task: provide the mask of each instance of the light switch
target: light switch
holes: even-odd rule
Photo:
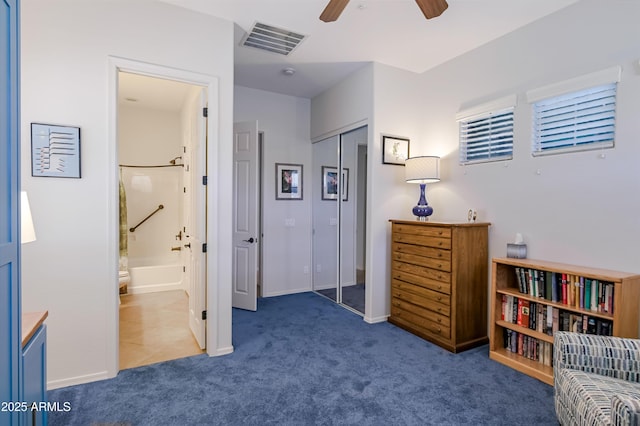
[[[293,218],[285,218],[285,227],[295,227],[295,219]]]

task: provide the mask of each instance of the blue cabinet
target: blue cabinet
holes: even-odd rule
[[[23,413],[24,417],[22,424],[30,426],[43,426],[47,424],[47,414],[46,405],[47,397],[46,374],[46,325],[42,324],[23,348],[23,401],[27,403],[31,410]]]

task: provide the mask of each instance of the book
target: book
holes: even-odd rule
[[[553,283],[552,285],[553,279],[553,273],[549,271],[545,271],[544,274],[545,292],[544,296],[546,300],[553,300]]]
[[[596,319],[595,317],[589,316],[587,319],[587,329],[586,333],[589,334],[596,334],[597,330]]]
[[[518,304],[517,325],[528,327],[529,325],[530,308],[528,300],[518,299]]]
[[[589,310],[590,310],[591,306],[591,286],[592,280],[589,278],[585,278],[584,283],[584,309]]]
[[[551,273],[551,285],[552,293],[551,300],[554,302],[559,302],[560,300],[558,294],[559,294],[558,289],[558,274],[556,273]]]
[[[597,311],[598,309],[597,299],[598,291],[598,280],[593,279],[591,285],[591,299],[590,310],[593,311]]]
[[[559,309],[554,307],[553,309],[552,316],[552,332],[555,333],[555,332],[560,330],[559,323]]]
[[[546,324],[545,333],[549,335],[553,335],[554,327],[554,309],[551,305],[547,305],[546,308]]]
[[[520,269],[520,273],[522,285],[522,289],[521,292],[525,294],[528,294],[529,290],[528,285],[528,278],[525,269],[521,267]]]

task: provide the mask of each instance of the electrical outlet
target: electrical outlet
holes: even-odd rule
[[[316,268],[316,272],[319,273],[321,272],[321,265],[319,264],[317,264]]]
[[[309,268],[306,264],[303,269],[303,273],[306,274],[310,273],[309,272]]]

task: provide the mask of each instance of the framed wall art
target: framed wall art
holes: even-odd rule
[[[322,200],[338,200],[338,186],[339,182],[338,175],[338,169],[335,167],[322,166]],[[349,168],[342,168],[342,176],[340,180],[341,191],[342,197],[342,201],[348,201],[348,190]]]
[[[54,177],[77,178],[81,178],[80,161],[80,128],[76,127],[34,123],[31,123],[31,160],[32,176],[37,177]]]
[[[383,164],[404,165],[407,158],[409,158],[409,150],[410,140],[407,138],[403,138],[391,136],[382,136],[383,156]]]
[[[276,163],[276,200],[303,200],[303,165],[299,164],[294,164]]]

